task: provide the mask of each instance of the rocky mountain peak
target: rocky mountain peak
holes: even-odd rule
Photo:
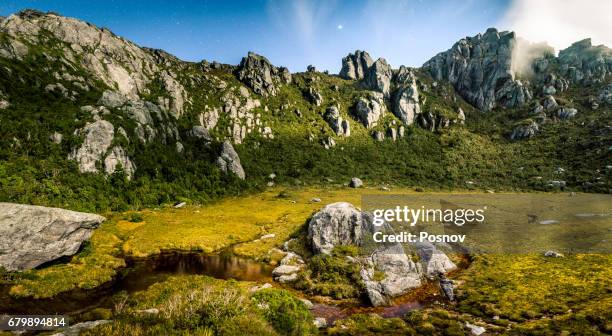
[[[279,85],[286,84],[291,82],[291,75],[288,69],[284,67],[276,67],[266,58],[253,52],[249,52],[247,56],[242,58],[242,59],[236,73],[239,80],[251,88],[254,92],[263,96],[275,96],[278,92]]]
[[[607,77],[612,73],[612,49],[603,45],[593,46],[590,37],[574,43],[569,47],[559,52],[558,61],[560,64],[559,71],[560,75],[565,77],[572,82],[581,84],[600,83],[605,82]]]
[[[355,80],[359,80],[364,78],[367,70],[371,67],[374,62],[368,53],[357,49],[354,53],[348,55],[342,59],[342,68],[339,74],[340,78]]]
[[[183,113],[186,101],[186,95],[183,87],[176,79],[176,75],[170,71],[165,70],[159,62],[162,52],[152,52],[116,35],[107,29],[101,28],[77,19],[66,17],[53,13],[44,13],[34,10],[25,10],[8,17],[0,23],[0,32],[7,38],[0,45],[0,56],[16,60],[21,60],[27,57],[36,57],[41,47],[44,56],[50,58],[51,50],[59,62],[63,63],[66,69],[83,68],[89,75],[131,99],[136,99],[149,93],[148,85],[154,80],[160,79],[171,100],[166,107],[176,118]]]
[[[466,37],[454,44],[452,48],[435,56],[422,66],[437,80],[446,80],[450,82],[461,96],[479,109],[487,111],[498,105],[511,107],[520,105],[525,102],[525,97],[530,97],[531,93],[526,88],[515,81],[512,69],[512,51],[516,43],[515,33],[505,31],[499,32],[494,28],[490,28],[483,34],[478,34],[473,37]]]

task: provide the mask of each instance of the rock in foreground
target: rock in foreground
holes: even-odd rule
[[[359,246],[363,255],[352,259],[361,266],[360,275],[367,295],[374,306],[389,304],[391,298],[399,296],[421,285],[423,280],[431,275],[447,272],[456,268],[455,264],[441,251],[436,249],[434,245],[428,244],[422,244],[415,246],[420,259],[418,263],[414,262],[400,243],[374,243],[371,237],[377,231],[393,233],[392,227],[386,223],[378,228],[373,223],[373,215],[355,208],[351,203],[339,202],[328,205],[313,216],[308,224],[308,238],[313,252],[318,253],[331,254],[334,248],[341,245]]]
[[[91,236],[93,229],[97,228],[106,218],[98,215],[78,212],[55,208],[8,203],[0,203],[0,260],[0,266],[10,271],[20,271],[34,268],[46,262],[54,260],[63,256],[70,256],[77,252],[83,241],[87,240]]]

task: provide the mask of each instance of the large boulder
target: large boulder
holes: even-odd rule
[[[239,80],[252,89],[254,92],[263,96],[274,96],[278,93],[279,85],[291,82],[291,76],[289,72],[286,68],[278,68],[272,65],[268,59],[250,51],[247,56],[243,57],[236,73]]]
[[[354,108],[354,113],[357,118],[365,127],[369,129],[377,125],[379,120],[383,116],[386,109],[382,94],[377,92],[371,92],[368,97],[363,97],[358,100]]]
[[[363,234],[362,230],[365,225],[364,213],[357,209],[349,203],[345,202],[331,203],[317,213],[310,219],[308,227],[308,239],[311,244],[312,250],[316,253],[330,254],[334,247],[340,245],[360,245]]]
[[[401,244],[397,243],[379,247],[370,256],[363,258],[362,263],[363,266],[360,273],[368,298],[373,306],[379,306],[389,304],[392,298],[405,294],[411,289],[421,286],[422,277],[420,273],[419,268],[406,254]]]
[[[516,42],[515,34],[511,32],[499,32],[493,28],[489,28],[483,35],[479,34],[473,37],[467,37],[454,44],[452,48],[445,52],[440,53],[427,62],[422,66],[437,80],[448,80],[465,100],[482,110],[488,111],[497,105],[502,105],[510,107],[522,104],[530,94],[523,85],[515,81],[512,66],[512,52]]]
[[[352,259],[361,266],[360,275],[371,303],[375,306],[388,304],[392,298],[404,294],[411,289],[420,286],[424,278],[435,274],[447,272],[457,268],[444,253],[428,243],[422,243],[415,246],[420,258],[419,264],[415,263],[406,253],[402,245],[398,243],[377,243],[373,241],[374,232],[393,234],[393,228],[385,222],[380,226],[374,225],[374,218],[372,214],[359,210],[349,203],[343,202],[328,204],[313,216],[308,223],[308,238],[313,252],[318,253],[330,254],[336,246],[348,245],[360,247],[361,255]]]
[[[245,173],[242,166],[241,167],[240,159],[237,153],[234,149],[232,145],[229,141],[225,141],[222,146],[222,149],[220,155],[217,159],[216,163],[220,170],[226,173],[230,172],[236,175],[241,179],[245,180]]]
[[[355,53],[348,55],[342,59],[342,67],[339,76],[344,79],[359,80],[364,78],[367,71],[373,63],[372,59],[368,53],[364,51],[356,50]]]
[[[71,211],[62,209],[9,203],[0,203],[0,255],[0,266],[11,271],[17,271],[31,269],[45,263],[64,256],[70,256],[76,253],[83,242],[91,236],[93,230],[99,226],[106,218],[98,215]]]
[[[521,122],[516,125],[515,126],[510,137],[513,140],[519,140],[531,138],[535,136],[539,131],[539,126],[534,120],[528,119]]]
[[[347,137],[350,136],[350,126],[348,120],[344,120],[341,115],[338,108],[335,106],[327,108],[325,113],[324,118],[330,126],[334,132],[338,135]]]

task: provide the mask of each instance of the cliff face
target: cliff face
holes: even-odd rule
[[[451,49],[437,55],[422,66],[437,80],[447,80],[453,85],[459,94],[476,107],[482,110],[488,111],[499,105],[510,107],[519,106],[531,99],[531,93],[520,80],[515,80],[512,70],[512,51],[516,42],[515,34],[511,32],[499,32],[493,28],[489,28],[484,34],[462,39],[453,45]]]
[[[436,79],[449,81],[463,98],[481,110],[488,111],[497,106],[514,107],[520,106],[531,100],[533,89],[528,81],[535,80],[534,85],[542,85],[542,81],[549,81],[545,85],[558,78],[558,83],[551,83],[564,90],[568,81],[577,85],[586,85],[592,83],[602,83],[609,79],[612,62],[612,49],[602,46],[592,46],[590,38],[575,43],[567,49],[560,51],[558,57],[553,56],[552,48],[539,45],[531,45],[527,42],[519,40],[513,32],[499,32],[491,27],[483,34],[464,38],[454,44],[452,48],[435,56],[422,66]],[[523,63],[521,68],[526,68],[527,75],[517,72],[516,63]],[[517,78],[526,77],[526,81]],[[531,76],[535,73],[536,77]]]

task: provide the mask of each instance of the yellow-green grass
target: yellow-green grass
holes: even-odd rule
[[[200,250],[206,252],[214,252],[242,242],[252,241],[265,234],[274,233],[275,237],[235,246],[236,252],[241,255],[256,258],[263,258],[270,248],[283,242],[306,221],[309,216],[325,204],[342,200],[358,204],[362,193],[381,192],[374,189],[297,189],[282,193],[287,197],[277,197],[285,190],[275,188],[262,193],[238,198],[229,198],[210,205],[202,206],[189,206],[179,209],[168,207],[157,210],[152,209],[141,211],[142,222],[130,222],[130,213],[111,214],[106,216],[109,220],[105,222],[94,233],[87,247],[67,263],[54,265],[38,270],[27,271],[19,275],[10,291],[11,295],[45,298],[77,288],[88,289],[93,288],[111,280],[125,264],[120,255],[143,257],[158,253],[162,250]],[[322,203],[310,203],[312,197],[322,198]]]
[[[410,189],[401,188],[384,191],[374,186],[367,188],[352,189],[347,187],[325,188],[297,188],[291,189],[273,188],[261,193],[235,198],[228,198],[212,204],[200,206],[190,205],[180,209],[169,207],[140,211],[137,222],[130,222],[134,217],[131,212],[107,215],[108,221],[95,231],[88,247],[69,262],[26,272],[17,277],[10,294],[17,296],[50,297],[75,288],[92,288],[110,280],[124,264],[122,255],[142,257],[154,254],[164,250],[193,250],[212,252],[232,246],[236,254],[256,259],[266,259],[271,248],[279,246],[303,225],[311,215],[325,205],[336,201],[348,201],[360,207],[362,194],[411,194],[417,197],[436,197],[431,193],[417,193]],[[258,239],[264,234],[274,234],[274,238]],[[486,199],[489,195],[481,193],[473,197]],[[552,195],[560,199],[571,199],[565,195]],[[320,203],[310,201],[315,197],[321,199]],[[597,195],[579,195],[578,197],[596,197]],[[489,235],[487,231],[471,233]],[[467,194],[467,192],[452,192],[456,194]],[[441,195],[449,195],[444,193],[434,193]]]
[[[545,330],[555,327],[560,332],[564,330],[579,334],[590,333],[595,325],[595,330],[611,329],[608,321],[612,320],[612,254],[581,254],[571,255],[561,258],[551,258],[538,255],[496,255],[475,256],[472,266],[460,275],[460,279],[464,281],[458,292],[459,300],[458,310],[477,316],[494,323],[505,323],[517,324],[517,328],[523,330]],[[494,320],[493,316],[498,316],[500,320]]]
[[[254,283],[221,280],[199,275],[176,275],[169,278],[129,297],[124,295],[115,296],[114,318],[111,323],[86,331],[83,335],[205,335],[311,335],[317,333],[312,322],[313,318],[306,305],[288,291],[277,289],[266,289],[255,292],[248,290]],[[152,314],[142,311],[157,308],[158,314]]]

